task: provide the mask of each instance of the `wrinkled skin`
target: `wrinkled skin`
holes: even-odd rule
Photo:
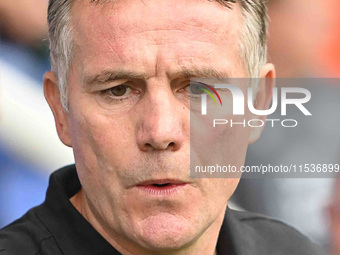
[[[54,114],[59,137],[67,145],[73,147],[77,169],[83,189],[70,200],[74,205],[101,235],[113,246],[123,254],[213,254],[228,201],[240,179],[190,179],[190,93],[188,87],[189,77],[182,75],[185,69],[197,74],[209,68],[229,77],[247,77],[247,71],[239,55],[238,44],[242,22],[240,6],[236,4],[229,9],[215,2],[186,0],[182,1],[158,0],[142,1],[128,0],[105,4],[92,4],[85,1],[76,1],[72,10],[72,19],[75,33],[76,51],[69,77],[69,113],[64,112],[59,102],[59,93],[54,73],[45,74],[45,94]],[[223,142],[217,134],[211,134],[208,139],[218,141],[224,145],[232,164],[239,166],[243,165],[248,143],[256,140],[261,131],[248,128],[237,128],[226,132]],[[136,185],[141,182],[153,179],[171,179],[187,183],[184,188],[168,196],[153,196],[139,190]],[[93,78],[104,71],[131,75],[103,83],[106,77]],[[261,71],[261,77],[272,77],[274,72],[272,65],[268,64]],[[121,84],[127,85],[118,91],[122,96],[115,96],[109,89]],[[265,107],[269,97],[263,90],[259,107]],[[191,151],[195,158],[195,147]]]

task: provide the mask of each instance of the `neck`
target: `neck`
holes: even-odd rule
[[[225,208],[217,218],[198,238],[188,245],[175,250],[162,250],[158,251],[152,250],[153,251],[147,250],[137,244],[132,244],[131,241],[126,239],[120,235],[118,235],[109,230],[109,227],[104,224],[96,215],[88,204],[82,188],[77,194],[73,196],[70,200],[73,205],[79,212],[96,230],[108,242],[118,251],[122,254],[127,255],[164,255],[216,255],[216,246],[221,226],[222,225],[225,213]]]

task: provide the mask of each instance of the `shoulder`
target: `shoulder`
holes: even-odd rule
[[[40,207],[37,207],[32,209],[19,219],[4,228],[0,230],[0,255],[23,255],[21,254],[30,255],[39,255],[46,254],[44,251],[50,250],[49,254],[61,254],[53,237],[48,230],[40,220],[37,213]],[[54,249],[56,251],[53,253]]]
[[[257,249],[261,250],[261,254],[272,254],[279,255],[283,254],[298,255],[319,255],[324,253],[318,246],[294,228],[282,222],[282,221],[270,218],[263,215],[254,213],[237,211],[228,209],[229,212],[232,216],[239,226],[239,231],[245,235],[249,241],[257,245]]]

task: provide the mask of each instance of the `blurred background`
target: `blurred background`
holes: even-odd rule
[[[24,214],[28,209],[41,203],[44,199],[50,172],[64,165],[74,162],[72,151],[61,143],[58,138],[55,130],[53,117],[43,95],[42,84],[42,79],[45,72],[50,69],[47,35],[47,0],[0,0],[0,135],[0,228]]]
[[[48,50],[46,17],[48,0],[0,0],[0,34],[1,38],[0,49],[0,228],[22,215],[31,207],[39,204],[43,201],[48,183],[48,176],[55,169],[74,162],[72,151],[60,142],[55,131],[53,116],[43,96],[42,83],[43,74],[50,69]],[[268,43],[269,49],[269,60],[276,65],[278,78],[340,77],[340,1],[336,0],[268,0],[270,22]],[[287,222],[316,242],[324,246],[333,254],[340,254],[340,183],[332,179],[243,179],[233,198],[233,203],[245,210],[260,212]],[[331,133],[321,136],[318,127],[311,123],[313,127],[302,133],[287,133],[282,130],[266,129],[260,140],[249,148],[246,163],[253,166],[261,162],[269,162],[275,165],[289,162],[295,157],[303,161],[310,157],[322,160],[327,155],[332,154],[332,160],[340,162],[340,145],[338,136]],[[340,86],[324,86],[310,88],[311,92],[322,95],[328,101],[314,107],[326,108],[329,101],[335,110],[340,110]],[[307,145],[311,139],[315,139],[324,154]]]

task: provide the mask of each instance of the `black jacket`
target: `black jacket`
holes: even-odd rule
[[[78,213],[69,200],[81,187],[74,164],[59,170],[51,175],[46,198],[43,204],[30,210],[21,218],[6,227],[0,231],[0,255],[100,255],[111,255],[120,254]],[[216,249],[218,255],[316,255],[323,254],[318,248],[299,232],[279,221],[252,213],[235,211],[228,208],[220,233]]]

